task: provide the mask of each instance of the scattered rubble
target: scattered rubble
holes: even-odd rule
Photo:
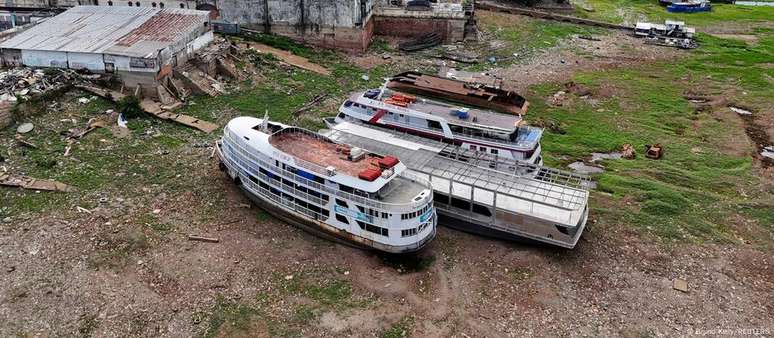
[[[19,187],[24,189],[49,191],[64,192],[72,192],[77,190],[73,187],[68,185],[54,180],[38,179],[26,176],[17,175],[13,175],[5,173],[0,173],[0,186]]]
[[[627,143],[623,145],[621,153],[622,158],[627,159],[633,159],[636,157],[636,153],[633,146],[632,145]]]
[[[659,159],[662,157],[663,153],[663,148],[659,143],[652,145],[646,145],[646,152],[645,156],[648,158],[653,159]]]
[[[689,94],[684,94],[683,97],[688,100],[694,106],[697,111],[708,111],[714,108],[726,106],[728,103],[728,99],[724,96],[701,95]]]
[[[34,129],[34,125],[31,123],[23,123],[17,127],[17,133],[21,134],[25,134],[32,131]]]
[[[732,106],[729,106],[730,110],[731,110],[734,112],[735,112],[740,115],[752,115],[753,113],[749,110],[744,109]]]
[[[58,69],[45,71],[41,69],[23,68],[19,67],[0,72],[0,103],[5,102],[15,103],[18,99],[27,100],[34,96],[56,89],[64,88],[69,85],[80,76],[75,71]]]
[[[456,80],[471,84],[479,84],[489,86],[496,88],[503,88],[503,78],[488,72],[473,72],[457,70],[457,69],[443,66],[439,69],[438,76],[446,78]]]
[[[673,283],[672,285],[673,289],[686,293],[689,291],[688,284],[688,282],[682,279],[673,279]]]
[[[171,120],[196,129],[209,133],[217,129],[218,125],[186,115],[165,111],[159,103],[148,99],[143,99],[140,104],[141,108],[146,112],[159,118],[167,120]],[[107,89],[92,86],[82,85],[78,85],[77,88],[94,93],[96,95],[115,102],[119,101],[129,95]]]
[[[683,21],[676,21],[666,20],[664,24],[655,24],[647,22],[638,22],[635,27],[635,36],[645,38],[645,43],[679,48],[684,49],[689,49],[698,48],[698,43],[694,40],[695,29],[691,27],[687,27]]]

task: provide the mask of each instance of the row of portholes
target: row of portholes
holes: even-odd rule
[[[157,3],[152,1],[151,6],[155,8],[155,7],[164,8],[165,4],[163,2]],[[133,2],[128,0],[127,5],[130,7],[134,6],[139,7],[140,7],[140,3],[139,1]],[[181,3],[179,5],[181,9],[185,9],[185,4]],[[107,2],[108,6],[113,6],[113,1],[109,1]]]

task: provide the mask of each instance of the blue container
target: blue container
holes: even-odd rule
[[[695,4],[691,3],[674,3],[671,5],[667,6],[667,11],[674,13],[693,13],[700,12],[711,11],[711,5],[708,3]]]
[[[463,119],[463,120],[468,118],[469,117],[469,113],[465,111],[458,111],[458,113],[457,115],[459,119]]]

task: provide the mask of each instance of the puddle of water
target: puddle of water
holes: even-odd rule
[[[577,173],[584,174],[589,174],[600,173],[604,172],[604,169],[599,167],[592,166],[586,165],[584,162],[578,161],[569,165],[568,167],[572,169]]]
[[[735,4],[737,5],[756,6],[774,6],[774,2],[760,1],[736,1]]]
[[[610,153],[592,153],[591,155],[592,157],[591,162],[597,162],[601,160],[608,159],[621,159],[623,155],[619,152],[612,152]]]
[[[738,114],[743,115],[750,115],[754,114],[752,112],[741,108],[730,106],[730,109]]]

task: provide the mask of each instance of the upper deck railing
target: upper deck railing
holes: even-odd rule
[[[223,143],[231,146],[236,150],[237,154],[226,154],[226,156],[239,156],[248,160],[248,166],[255,172],[259,172],[258,168],[249,163],[253,163],[265,169],[278,174],[284,178],[295,182],[303,184],[319,192],[323,192],[349,200],[356,202],[368,207],[392,213],[402,213],[415,211],[423,207],[432,201],[432,186],[430,182],[416,175],[404,171],[398,175],[431,191],[429,195],[418,201],[410,201],[406,203],[388,203],[346,192],[319,183],[308,179],[276,166],[273,164],[274,160],[250,147],[245,141],[226,128],[224,132]]]

